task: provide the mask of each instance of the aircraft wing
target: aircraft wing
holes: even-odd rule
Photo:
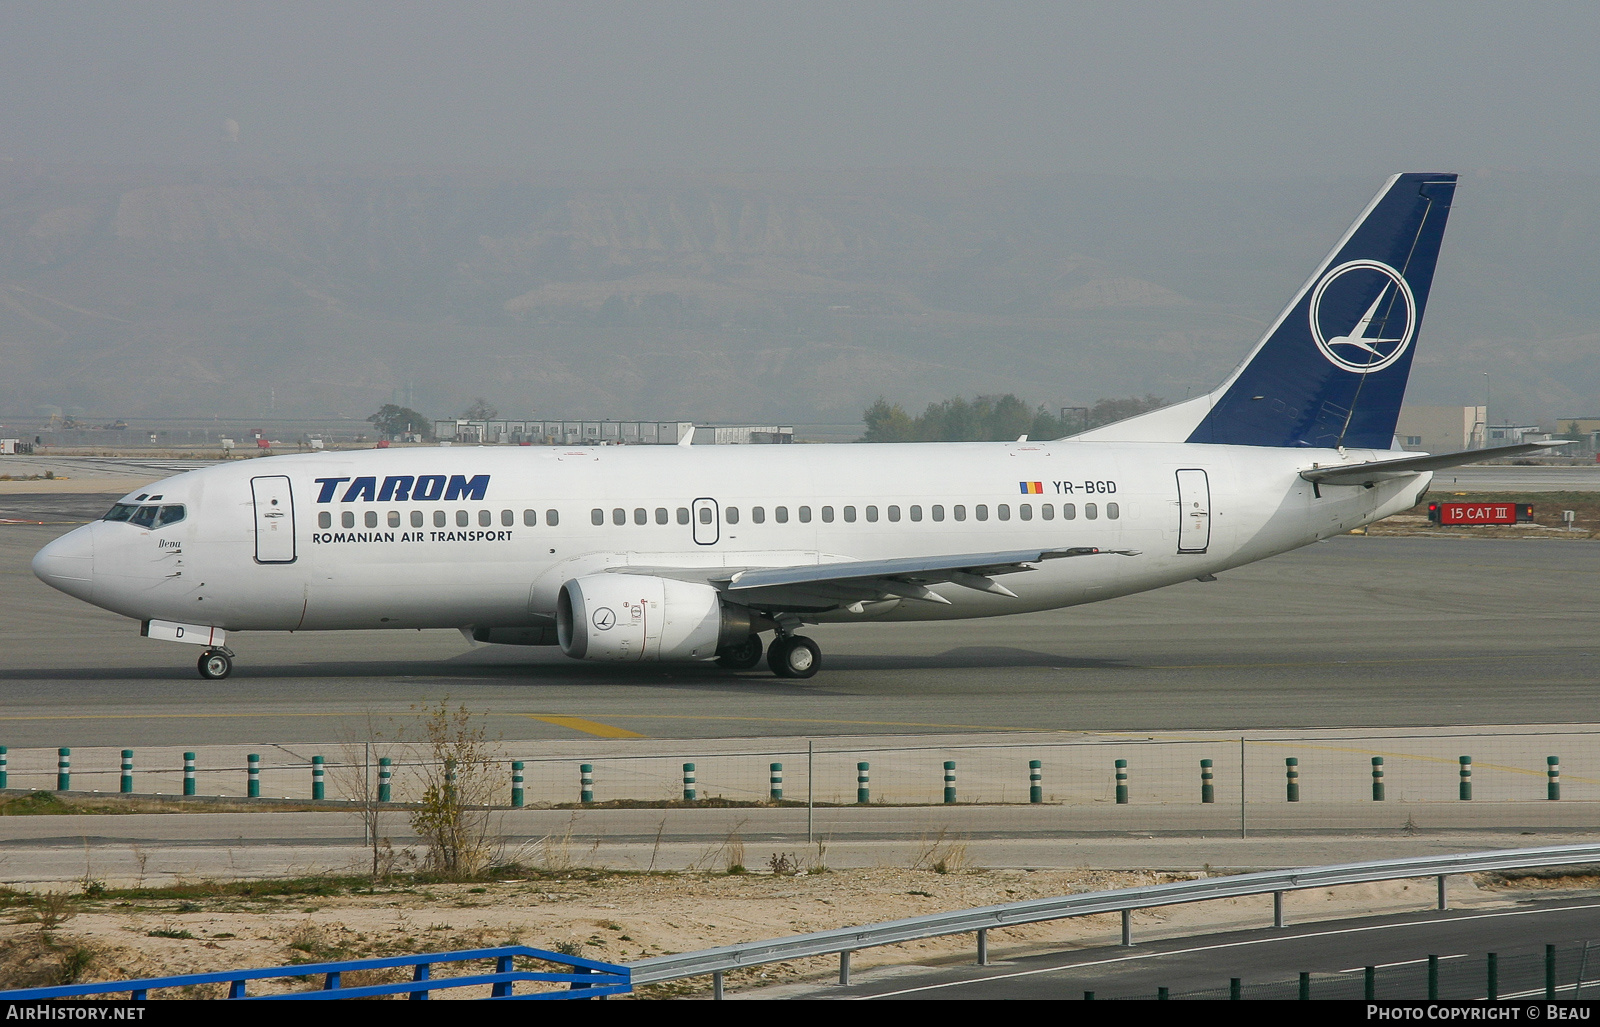
[[[1562,441],[1541,441],[1531,443],[1437,455],[1427,455],[1389,460],[1377,460],[1356,464],[1307,469],[1300,472],[1302,478],[1315,484],[1372,486],[1380,481],[1415,475],[1422,472],[1482,462],[1494,459],[1536,452],[1569,444]]]

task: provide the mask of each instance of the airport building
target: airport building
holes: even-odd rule
[[[695,444],[784,444],[793,442],[793,427],[786,425],[745,425],[699,426],[687,421],[660,422],[648,421],[499,419],[478,420],[459,418],[434,421],[434,435],[438,441],[474,444],[600,445],[676,445],[693,431]]]

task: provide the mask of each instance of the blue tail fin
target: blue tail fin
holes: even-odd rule
[[[1281,447],[1389,449],[1392,440],[1455,186],[1456,175],[1410,173],[1391,178],[1231,378],[1208,398],[1210,407],[1188,438],[1189,442]]]

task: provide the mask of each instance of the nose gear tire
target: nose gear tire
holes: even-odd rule
[[[228,654],[212,650],[208,650],[199,657],[198,668],[201,677],[212,680],[219,680],[227,678],[231,674],[232,666],[232,660]]]

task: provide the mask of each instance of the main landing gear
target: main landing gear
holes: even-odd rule
[[[769,666],[777,677],[800,679],[809,678],[815,675],[821,664],[820,647],[810,638],[799,635],[778,635],[768,650],[767,657]]]
[[[228,677],[232,672],[234,652],[224,647],[207,648],[199,658],[198,668],[200,677],[211,680],[220,680]]]
[[[716,664],[724,669],[742,671],[754,668],[760,661],[763,654],[763,643],[760,635],[751,633],[743,643],[727,646],[717,652]]]

